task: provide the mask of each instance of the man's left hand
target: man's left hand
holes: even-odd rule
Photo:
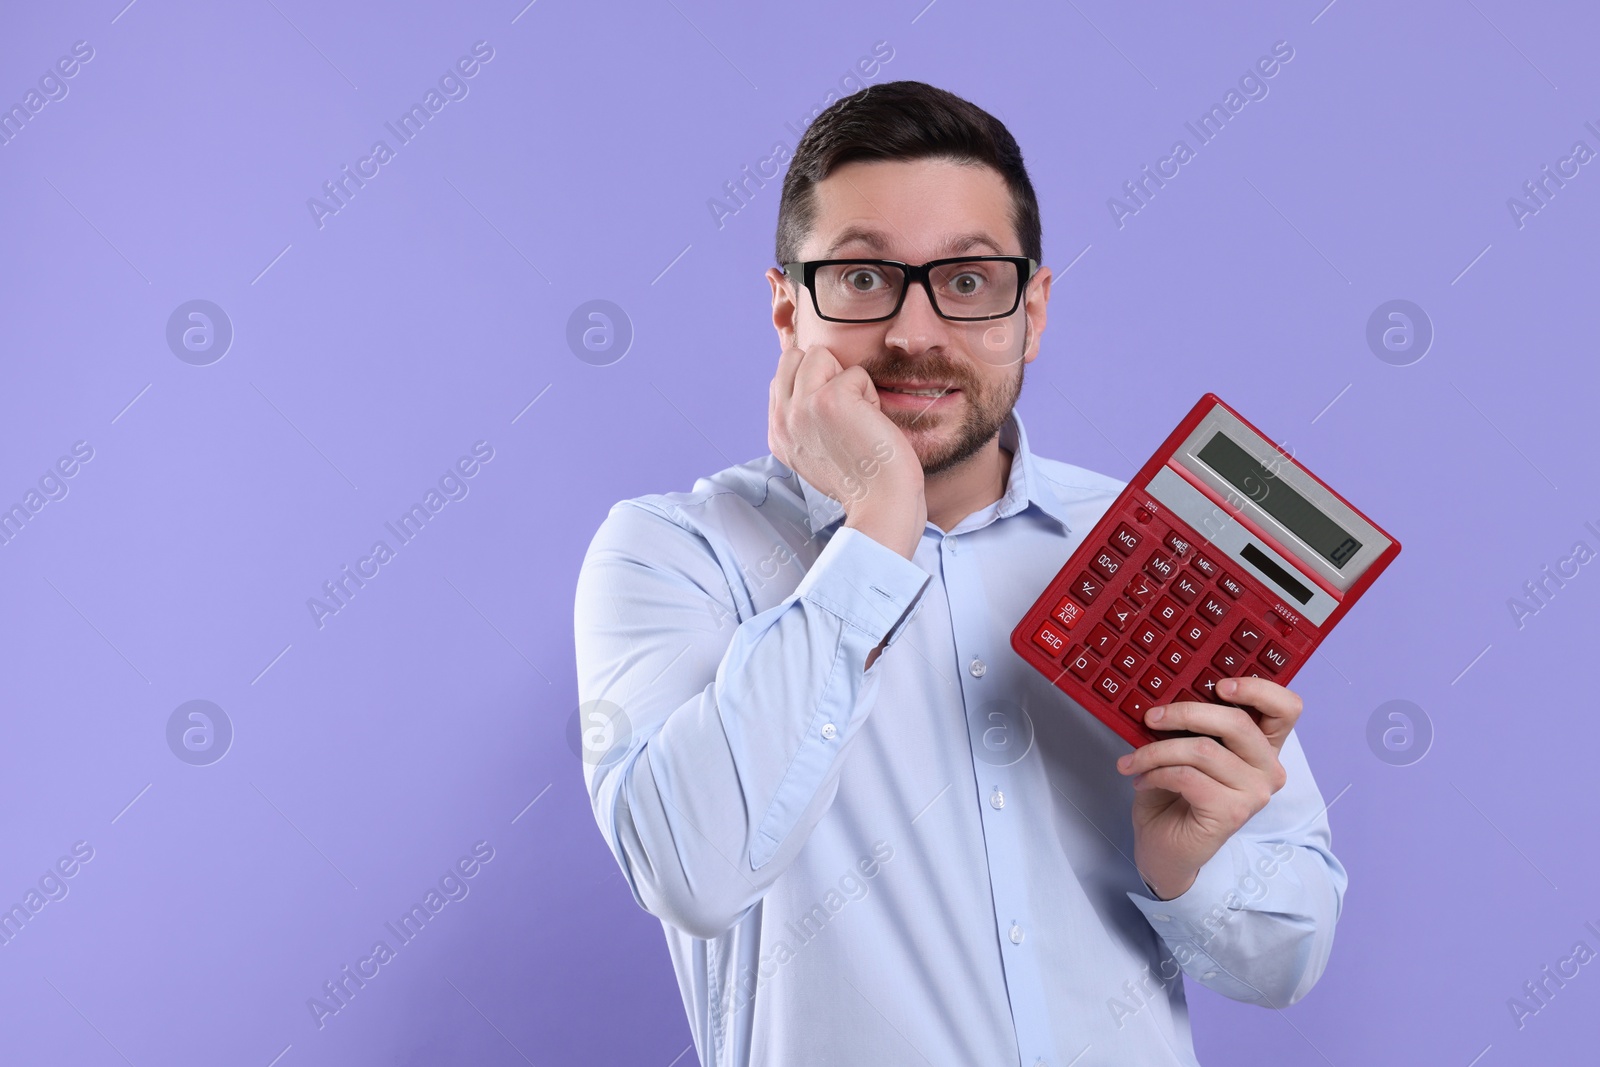
[[[1118,772],[1134,776],[1135,799],[1132,812],[1135,842],[1135,864],[1149,887],[1164,901],[1180,895],[1193,884],[1201,867],[1286,784],[1287,775],[1278,757],[1304,706],[1300,697],[1289,689],[1260,677],[1224,679],[1217,686],[1218,695],[1240,706],[1184,701],[1148,709],[1145,724],[1159,731],[1185,730],[1210,736],[1160,739],[1118,759]]]

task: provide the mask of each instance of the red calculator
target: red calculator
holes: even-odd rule
[[[1401,545],[1214,395],[1207,392],[1141,469],[1011,633],[1012,648],[1072,698],[1136,748],[1165,737],[1194,736],[1187,731],[1153,731],[1142,721],[1148,707],[1183,700],[1223,703],[1214,687],[1221,678],[1255,675],[1286,685],[1337,622],[1399,553]]]

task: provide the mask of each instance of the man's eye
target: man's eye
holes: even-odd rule
[[[877,287],[874,283],[882,280],[880,275],[873,271],[865,269],[857,269],[847,276],[847,284],[853,289],[860,291],[870,291]]]
[[[985,280],[981,275],[974,273],[962,273],[953,279],[951,285],[953,291],[960,295],[971,295],[983,286]]]

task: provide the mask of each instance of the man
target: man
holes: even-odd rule
[[[1119,493],[1124,482],[1033,454],[1013,406],[1044,331],[1052,273],[1041,261],[1039,209],[1017,145],[1002,124],[973,104],[921,82],[887,82],[837,101],[807,128],[784,180],[771,285],[780,352],[769,396],[769,455],[701,479],[691,490],[620,502],[597,531],[578,579],[576,641],[588,784],[597,820],[639,904],[662,920],[702,1065],[1195,1065],[1181,973],[1231,998],[1277,1008],[1303,998],[1325,969],[1347,876],[1329,846],[1325,807],[1292,728],[1302,709],[1298,695],[1268,680],[1244,677],[1218,686],[1228,704],[1176,703],[1149,711],[1149,723],[1210,737],[1166,737],[1134,751],[1011,651],[1008,633]]]

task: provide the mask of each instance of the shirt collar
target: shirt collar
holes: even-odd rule
[[[1059,496],[1053,483],[1045,477],[1039,467],[1038,458],[1029,447],[1027,433],[1017,412],[1013,409],[999,431],[999,443],[1013,455],[1006,491],[993,507],[995,518],[1007,518],[1022,512],[1031,504],[1060,524],[1064,532],[1071,532],[1066,504]],[[843,505],[820,491],[796,472],[791,471],[801,488],[810,530],[815,536],[842,520],[845,514]]]

